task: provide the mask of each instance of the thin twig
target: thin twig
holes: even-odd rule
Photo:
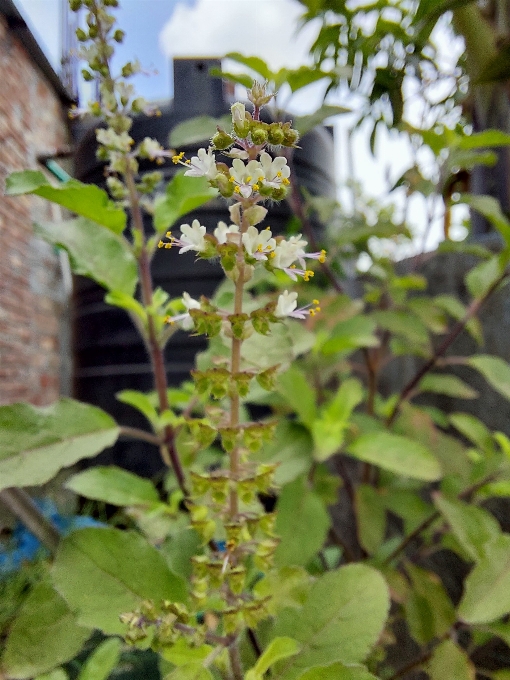
[[[0,502],[25,525],[28,530],[33,533],[52,555],[56,553],[60,539],[60,533],[51,521],[44,516],[32,499],[23,489],[13,487],[3,489],[0,493]]]
[[[137,428],[126,426],[120,426],[120,434],[130,438],[142,440],[155,445],[156,446],[161,446],[161,439],[157,436],[144,430]]]

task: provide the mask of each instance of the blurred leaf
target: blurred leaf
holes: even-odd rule
[[[159,419],[158,413],[149,395],[135,390],[123,390],[115,395],[117,400],[134,408],[144,415],[147,420],[153,427],[157,426]]]
[[[425,346],[429,344],[429,334],[427,328],[419,318],[412,313],[401,311],[384,310],[373,312],[372,316],[380,327],[394,334],[403,336],[409,343]]]
[[[230,52],[225,55],[226,58],[231,59],[239,63],[240,63],[254,71],[264,79],[262,80],[271,81],[273,78],[273,73],[267,63],[259,57],[255,56],[245,56],[238,52]]]
[[[190,579],[192,574],[192,566],[191,557],[197,554],[201,545],[201,540],[198,534],[193,529],[185,528],[170,537],[167,537],[164,543],[160,548],[163,553],[172,572],[185,579]]]
[[[106,192],[93,184],[85,184],[73,179],[58,186],[52,186],[41,171],[27,170],[11,174],[6,180],[6,194],[12,196],[26,194],[33,194],[58,204],[83,217],[88,218],[117,234],[121,234],[126,225],[126,214],[124,210],[118,207],[108,197]]]
[[[263,446],[261,450],[252,456],[254,460],[262,462],[275,462],[279,464],[275,474],[275,483],[282,486],[294,480],[301,474],[307,471],[312,463],[313,443],[310,435],[306,428],[296,423],[286,420],[282,420],[278,424],[271,442]]]
[[[363,548],[370,554],[376,553],[384,539],[386,530],[386,509],[383,500],[377,491],[371,486],[365,484],[361,484],[356,488],[355,505],[357,516],[357,525],[359,540]]]
[[[312,432],[314,443],[314,458],[318,461],[324,461],[339,450],[344,440],[344,433],[348,426],[351,413],[363,399],[363,389],[361,384],[356,378],[350,378],[342,382],[334,398],[322,407],[319,415],[312,424]]]
[[[352,110],[348,108],[340,106],[324,104],[316,111],[312,114],[295,117],[293,121],[293,127],[298,130],[301,136],[304,135],[315,127],[322,124],[324,120],[330,117],[345,113],[350,113]]]
[[[463,149],[510,146],[510,135],[501,130],[493,129],[489,129],[463,137],[458,143],[458,147]],[[488,197],[480,197],[483,198],[490,198]]]
[[[466,652],[453,642],[453,640],[445,640],[438,645],[434,650],[430,659],[426,665],[426,670],[430,680],[446,680],[475,680],[475,668]]]
[[[173,645],[166,647],[162,652],[163,658],[175,665],[181,667],[191,663],[196,663],[204,661],[214,648],[210,645],[204,644],[197,646],[190,644],[187,639],[181,637]]]
[[[167,185],[165,195],[161,195],[156,199],[154,211],[154,226],[157,233],[161,234],[171,227],[183,216],[203,205],[218,195],[218,191],[210,186],[206,177],[189,177],[179,172]]]
[[[102,501],[116,506],[147,505],[159,502],[159,496],[152,482],[135,474],[114,466],[97,466],[74,475],[66,481],[65,487],[84,497]]]
[[[341,661],[344,665],[360,663],[376,643],[383,629],[389,609],[389,597],[387,585],[379,572],[363,564],[352,564],[327,573],[316,580],[310,589],[308,597],[297,617],[295,609],[284,609],[277,618],[272,633],[276,636],[291,636],[301,644],[301,651],[290,659],[278,663],[272,673],[273,680],[296,680],[306,671],[314,667]]]
[[[500,357],[488,355],[476,355],[468,358],[466,363],[480,372],[491,386],[503,396],[507,399],[510,399],[510,365]]]
[[[458,610],[459,619],[470,624],[489,623],[495,621],[510,612],[510,536],[502,533],[499,538],[486,546],[486,554],[475,566],[466,578],[464,586],[464,594]]]
[[[91,629],[78,625],[74,614],[64,599],[47,582],[40,582],[34,586],[24,603],[17,617],[11,625],[2,659],[3,668],[10,678],[17,679],[31,678],[36,675],[49,671],[57,666],[70,660],[79,652],[91,634]]]
[[[347,448],[348,454],[362,461],[373,464],[395,473],[412,478],[427,481],[434,481],[440,479],[442,475],[441,467],[439,462],[428,448],[419,442],[406,437],[385,432],[371,433],[363,435],[354,440]]]
[[[230,115],[226,115],[219,118],[215,118],[205,115],[195,117],[180,123],[175,126],[170,133],[169,142],[170,145],[177,148],[191,146],[204,142],[208,142],[216,132],[217,126],[230,131],[232,123]],[[197,180],[197,178],[189,178]]]
[[[475,562],[487,556],[487,546],[502,534],[498,523],[494,517],[487,511],[470,504],[454,499],[447,499],[437,492],[434,496],[434,503],[450,527],[458,541]]]
[[[462,194],[458,203],[465,203],[475,210],[487,219],[499,232],[508,246],[510,246],[510,222],[502,211],[499,201],[494,197],[486,195],[480,195]],[[510,140],[510,135],[505,136]]]
[[[456,298],[452,295],[443,294],[433,298],[434,303],[441,308],[456,320],[460,320],[464,319],[468,309],[463,305],[461,301]],[[467,323],[465,327],[472,337],[479,345],[483,344],[483,331],[479,319],[473,316]]]
[[[478,392],[472,388],[458,377],[454,375],[444,374],[436,374],[428,373],[422,379],[419,384],[419,388],[420,392],[430,392],[449,396],[454,398],[471,399],[478,397]]]
[[[276,662],[296,655],[300,650],[300,646],[297,641],[289,637],[279,637],[272,639],[264,651],[259,657],[254,667],[247,672],[246,676],[246,680],[261,680],[268,669],[273,666]]]
[[[375,334],[376,328],[376,322],[372,319],[363,315],[359,315],[340,322],[335,326],[328,339],[321,345],[320,349],[321,353],[327,356],[338,352],[358,349],[362,347],[374,347],[379,345],[379,340]]]
[[[282,609],[290,607],[299,608],[303,605],[306,600],[311,583],[311,579],[308,573],[303,567],[293,566],[287,566],[270,571],[259,581],[254,585],[254,591],[258,597],[264,598],[270,595],[271,597],[268,605],[269,609],[273,615]]]
[[[133,295],[138,279],[138,273],[136,261],[127,241],[88,219],[82,217],[72,220],[40,224],[34,224],[34,233],[49,243],[65,249],[69,256],[71,267],[74,273],[88,277],[108,290],[117,290],[129,295]]]
[[[465,278],[466,285],[471,295],[475,298],[483,298],[497,281],[501,276],[504,271],[507,264],[507,257],[503,252],[485,261],[481,262],[468,272]]]
[[[118,638],[109,638],[100,644],[87,659],[78,676],[78,680],[107,680],[111,673],[116,667],[119,662],[122,648],[122,641]]]
[[[164,680],[214,680],[210,671],[199,662],[192,662],[190,663],[179,667],[166,676]]]
[[[275,552],[275,564],[279,567],[295,565],[305,566],[323,546],[331,522],[329,515],[320,499],[308,486],[306,478],[301,476],[283,488],[278,499],[275,532],[282,539]]]
[[[377,678],[367,671],[365,667],[351,665],[347,666],[340,662],[326,666],[318,666],[306,671],[303,675],[299,676],[299,680],[377,680]]]
[[[0,407],[0,490],[12,486],[33,486],[43,484],[55,476],[61,468],[70,466],[83,458],[93,457],[104,449],[114,444],[119,434],[119,428],[110,416],[98,408],[65,398],[49,406],[40,408],[25,404],[15,404]]]
[[[412,636],[421,646],[446,633],[456,620],[455,610],[452,602],[448,596],[440,579],[436,574],[417,567],[411,564],[406,564],[406,571],[411,578],[412,588],[405,603],[406,618]]]
[[[470,414],[458,412],[449,415],[449,421],[460,433],[476,446],[483,451],[491,451],[493,448],[493,439],[490,431],[480,419]]]
[[[295,366],[291,366],[287,371],[278,377],[277,386],[278,391],[282,394],[289,405],[297,414],[303,424],[310,428],[316,415],[316,396],[313,388],[302,371]]]
[[[59,547],[52,571],[53,580],[57,589],[76,612],[80,624],[98,628],[107,634],[124,634],[127,628],[119,621],[119,615],[136,609],[144,598],[158,603],[166,599],[184,603],[187,598],[184,581],[169,570],[162,554],[139,535],[130,531],[122,531],[112,528],[89,528],[76,531],[63,539]]]

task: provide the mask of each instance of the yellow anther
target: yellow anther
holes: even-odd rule
[[[175,164],[179,163],[182,159],[184,156],[184,152],[180,152],[172,157],[172,162]]]
[[[173,238],[172,235],[171,231],[167,231],[166,233],[166,237],[169,238]]]
[[[260,190],[259,189],[259,185],[258,184],[254,184],[253,186],[253,190],[256,191]]]
[[[164,246],[167,250],[168,249],[172,247],[172,243],[166,243],[165,242]]]
[[[268,226],[264,229],[266,230],[270,230],[271,228],[272,227]]]
[[[273,258],[276,256],[276,252],[274,251],[273,250],[270,254],[270,257]]]
[[[166,318],[165,316],[164,322],[168,324],[173,325],[175,324],[175,321],[171,318],[173,317],[168,316]]]
[[[285,186],[290,185],[290,181],[286,178],[283,178],[282,180],[282,184],[287,185]]]
[[[262,174],[260,177],[259,175],[258,182],[260,182],[264,181],[265,178]]]
[[[319,300],[315,299],[312,301],[314,305],[319,305]]]
[[[240,189],[239,186],[236,186],[234,190],[235,193],[240,193]]]
[[[190,164],[191,162],[191,160],[189,159],[185,159],[185,161],[183,161],[187,164]]]
[[[317,313],[321,312],[321,310],[320,306],[317,306],[315,309],[315,310]]]
[[[246,178],[246,182],[250,182],[252,178],[253,177],[249,176]]]
[[[161,240],[159,240],[158,244],[158,248],[161,248],[165,246],[165,243]]]
[[[296,267],[296,266],[297,265],[293,264],[288,268],[293,269],[297,268]]]
[[[258,251],[256,252],[263,252],[263,248],[262,244],[259,244],[256,250]]]
[[[314,315],[315,317],[316,310],[314,309],[310,309],[309,311],[309,315],[313,317]]]
[[[236,180],[235,180],[234,176],[230,175],[229,180],[229,182],[234,183],[235,183]]]
[[[282,178],[282,174],[281,171],[278,171],[276,175],[276,176],[280,178],[281,176]]]

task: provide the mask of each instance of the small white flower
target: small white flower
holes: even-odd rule
[[[235,185],[235,191],[245,198],[251,197],[252,193],[258,190],[260,181],[263,177],[262,167],[258,161],[254,160],[249,161],[246,165],[239,159],[234,159],[230,173],[230,179]]]
[[[273,188],[279,188],[282,184],[287,185],[289,184],[290,169],[287,165],[287,159],[283,157],[279,156],[274,159],[266,152],[262,152],[260,156],[260,164],[262,168],[264,179],[264,185]]]
[[[255,226],[249,226],[247,230],[242,236],[242,242],[246,251],[249,255],[257,260],[266,260],[268,259],[267,255],[273,251],[276,245],[276,243],[269,228],[259,232]]]
[[[248,152],[244,150],[236,148],[231,148],[228,152],[224,151],[223,154],[228,157],[236,159],[246,160],[250,157],[249,156]]]
[[[214,179],[217,174],[217,170],[215,160],[215,156],[212,151],[210,146],[207,151],[203,148],[199,149],[197,156],[193,156],[189,162],[178,161],[189,169],[184,173],[186,176],[199,177],[204,176],[210,179]]]
[[[297,293],[293,292],[289,293],[286,289],[284,293],[279,296],[274,313],[276,317],[281,318],[290,317],[300,319],[305,319],[310,316],[314,316],[321,308],[317,306],[313,307],[313,305],[318,305],[319,301],[315,300],[311,303],[301,308],[297,309]]]
[[[191,330],[194,324],[191,316],[188,310],[195,309],[200,309],[201,307],[200,303],[194,299],[186,292],[183,292],[182,303],[186,309],[186,312],[172,317],[167,317],[166,322],[172,324],[178,323],[183,330]]]
[[[228,225],[224,222],[220,220],[217,227],[213,232],[219,244],[223,244],[232,239],[229,238],[229,234],[239,234],[239,226],[235,224]]]
[[[271,263],[275,268],[284,269],[288,268],[294,263],[298,256],[298,246],[290,241],[282,240],[277,245],[271,257]]]
[[[180,228],[182,236],[180,239],[174,239],[172,243],[174,245],[181,246],[179,253],[181,254],[188,251],[193,250],[200,252],[206,249],[206,243],[204,237],[206,233],[206,227],[201,224],[196,218],[192,223],[192,227],[188,224],[183,224]]]

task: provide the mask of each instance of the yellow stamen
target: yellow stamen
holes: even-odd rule
[[[167,231],[166,233],[166,237],[169,238],[173,238],[172,235],[171,231]]]
[[[172,243],[165,243],[164,245],[165,249],[168,249],[172,247]]]
[[[282,184],[287,185],[285,186],[290,185],[290,181],[286,178],[283,178],[282,180]]]
[[[229,182],[234,183],[235,183],[236,180],[235,179],[232,175],[230,175],[229,180]]]
[[[258,184],[254,184],[253,186],[253,190],[256,191],[260,190],[259,189],[259,185]]]
[[[183,161],[187,164],[190,164],[191,162],[191,160],[189,159],[185,159],[185,161]]]
[[[252,178],[253,177],[249,176],[246,178],[246,182],[250,182]]]
[[[316,310],[314,309],[310,309],[309,311],[309,315],[313,317],[314,315],[315,317]]]
[[[240,193],[240,189],[239,186],[236,186],[234,190],[235,193]]]
[[[172,157],[172,162],[175,164],[179,163],[184,156],[184,152],[180,152]]]
[[[321,310],[320,306],[317,306],[315,309],[315,310],[317,313],[321,312]]]
[[[161,240],[159,240],[158,244],[158,248],[161,248],[165,246],[165,243]]]
[[[280,178],[281,176],[282,178],[282,174],[281,171],[278,171],[276,175],[276,176]]]
[[[314,305],[319,305],[319,300],[315,299],[312,301]]]
[[[273,258],[276,256],[276,252],[274,251],[273,250],[270,254],[270,257]]]

